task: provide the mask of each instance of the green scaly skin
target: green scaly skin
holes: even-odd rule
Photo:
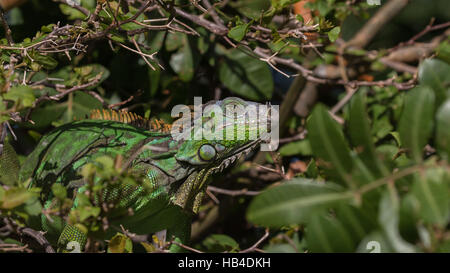
[[[172,238],[181,243],[188,243],[190,236],[191,217],[198,209],[206,188],[206,180],[213,173],[221,171],[241,156],[247,154],[261,142],[260,138],[253,140],[248,139],[249,129],[238,123],[232,123],[225,126],[234,126],[234,131],[245,130],[245,140],[174,140],[170,134],[145,130],[120,122],[105,120],[92,120],[88,119],[67,124],[59,127],[43,137],[37,147],[28,157],[20,172],[20,179],[24,181],[31,178],[30,187],[40,187],[42,204],[46,207],[51,206],[53,198],[51,188],[54,183],[62,183],[74,200],[74,208],[77,204],[77,194],[87,189],[79,172],[81,167],[101,156],[108,155],[114,158],[120,154],[129,168],[146,176],[146,183],[156,190],[147,195],[136,194],[143,191],[142,185],[133,188],[122,189],[122,194],[112,191],[104,193],[111,198],[120,198],[119,206],[115,207],[118,211],[132,209],[135,213],[119,218],[109,226],[123,227],[135,234],[149,234],[165,230],[168,241]],[[88,235],[76,227],[64,222],[60,217],[52,216],[52,222],[44,215],[40,221],[41,229],[47,232],[47,237],[55,240],[59,251],[70,249],[68,243],[75,240],[84,249]],[[225,105],[236,104],[245,106],[254,103],[235,98],[228,98],[221,101],[214,101],[204,105],[215,103],[225,111]],[[170,252],[177,252],[183,250],[176,244],[171,244]],[[118,231],[110,229],[108,236]],[[205,149],[207,160],[201,156]],[[211,154],[215,154],[212,158],[208,158]]]

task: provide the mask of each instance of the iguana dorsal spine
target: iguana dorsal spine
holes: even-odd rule
[[[125,110],[101,109],[96,109],[91,111],[89,118],[99,120],[108,120],[120,122],[132,125],[133,126],[155,132],[170,133],[171,129],[171,124],[166,124],[163,120],[153,119],[151,120],[143,117],[132,112],[129,112]]]

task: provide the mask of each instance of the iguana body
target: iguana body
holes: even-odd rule
[[[69,194],[73,192],[74,206],[77,206],[77,194],[85,190],[84,180],[79,172],[81,167],[101,156],[108,155],[114,158],[119,155],[123,158],[123,166],[147,177],[146,182],[154,191],[146,195],[138,194],[144,191],[142,186],[127,188],[115,189],[105,193],[110,198],[121,198],[115,209],[119,211],[133,210],[133,214],[120,217],[112,225],[121,225],[132,233],[141,234],[150,234],[166,229],[168,241],[174,236],[178,242],[188,242],[190,235],[191,212],[196,212],[201,201],[205,188],[205,181],[211,173],[220,171],[242,155],[247,153],[259,143],[261,139],[253,140],[246,139],[233,141],[227,140],[176,140],[169,133],[170,126],[158,123],[150,125],[137,116],[117,113],[109,116],[107,112],[96,112],[91,119],[73,122],[57,128],[43,137],[35,150],[28,157],[20,172],[21,181],[31,178],[31,187],[41,187],[41,199],[45,206],[49,207],[53,200],[51,186],[55,183],[63,183]],[[53,217],[53,221],[43,216],[41,221],[42,229],[48,232],[50,236],[58,237],[58,248],[63,251],[71,241],[78,242],[83,249],[86,242],[87,235],[76,227],[63,222],[60,218]],[[246,105],[248,103],[236,98],[229,98],[222,101],[212,102],[222,107],[234,103]],[[174,244],[170,250],[174,251],[180,250],[178,246]],[[228,124],[237,128],[240,124]]]

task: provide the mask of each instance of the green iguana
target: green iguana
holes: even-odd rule
[[[41,187],[41,201],[46,208],[50,207],[54,199],[51,188],[54,183],[62,183],[73,200],[73,206],[77,207],[77,194],[87,189],[80,172],[81,167],[101,156],[107,155],[113,157],[122,156],[127,168],[145,175],[146,181],[154,190],[149,194],[142,195],[142,186],[127,187],[120,189],[111,189],[104,192],[110,198],[122,198],[115,209],[119,211],[133,209],[133,214],[119,218],[115,224],[121,225],[134,234],[150,234],[164,230],[168,239],[174,238],[177,242],[186,243],[190,237],[191,215],[197,212],[206,188],[206,179],[213,173],[221,171],[243,155],[247,154],[263,141],[263,135],[268,133],[267,128],[258,128],[257,139],[249,139],[256,127],[244,126],[239,116],[232,122],[225,123],[223,129],[232,127],[234,131],[245,130],[244,139],[238,140],[175,139],[169,132],[170,126],[157,122],[150,124],[144,119],[136,115],[123,112],[107,111],[97,111],[88,119],[77,121],[58,127],[42,138],[37,147],[28,157],[20,171],[20,181],[30,181],[30,187]],[[67,250],[70,242],[75,241],[84,249],[88,235],[75,226],[67,223],[57,216],[43,217],[39,220],[42,230],[46,231],[48,237],[54,237],[59,251]],[[253,102],[247,102],[238,98],[227,98],[223,100],[210,102],[201,106],[216,104],[225,112],[227,106],[237,106],[260,105]],[[182,250],[177,244],[171,244],[170,251],[174,252]],[[197,130],[194,126],[189,130]],[[165,203],[160,200],[170,200]]]

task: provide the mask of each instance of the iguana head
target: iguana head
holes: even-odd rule
[[[181,185],[176,198],[179,204],[187,202],[191,199],[201,199],[196,195],[201,195],[205,187],[205,182],[209,175],[221,171],[229,166],[239,158],[246,155],[268,139],[269,134],[271,111],[274,110],[266,105],[253,102],[245,101],[239,98],[231,97],[223,100],[215,101],[211,101],[201,106],[203,115],[194,116],[194,119],[189,122],[191,126],[180,135],[180,144],[177,149],[175,156],[176,161],[181,165],[194,170],[185,182]],[[182,206],[186,207],[186,203]]]
[[[231,97],[223,100],[215,101],[211,101],[201,106],[203,115],[194,118],[189,129],[182,136],[184,139],[175,156],[178,161],[202,168],[213,168],[215,172],[221,171],[242,156],[246,155],[254,149],[263,141],[267,138],[268,130],[270,115],[270,108],[265,105],[243,100],[235,97]],[[262,110],[261,115],[261,120],[258,119],[258,110]],[[266,124],[260,124],[264,117]],[[264,107],[267,109],[261,109],[258,107]]]

